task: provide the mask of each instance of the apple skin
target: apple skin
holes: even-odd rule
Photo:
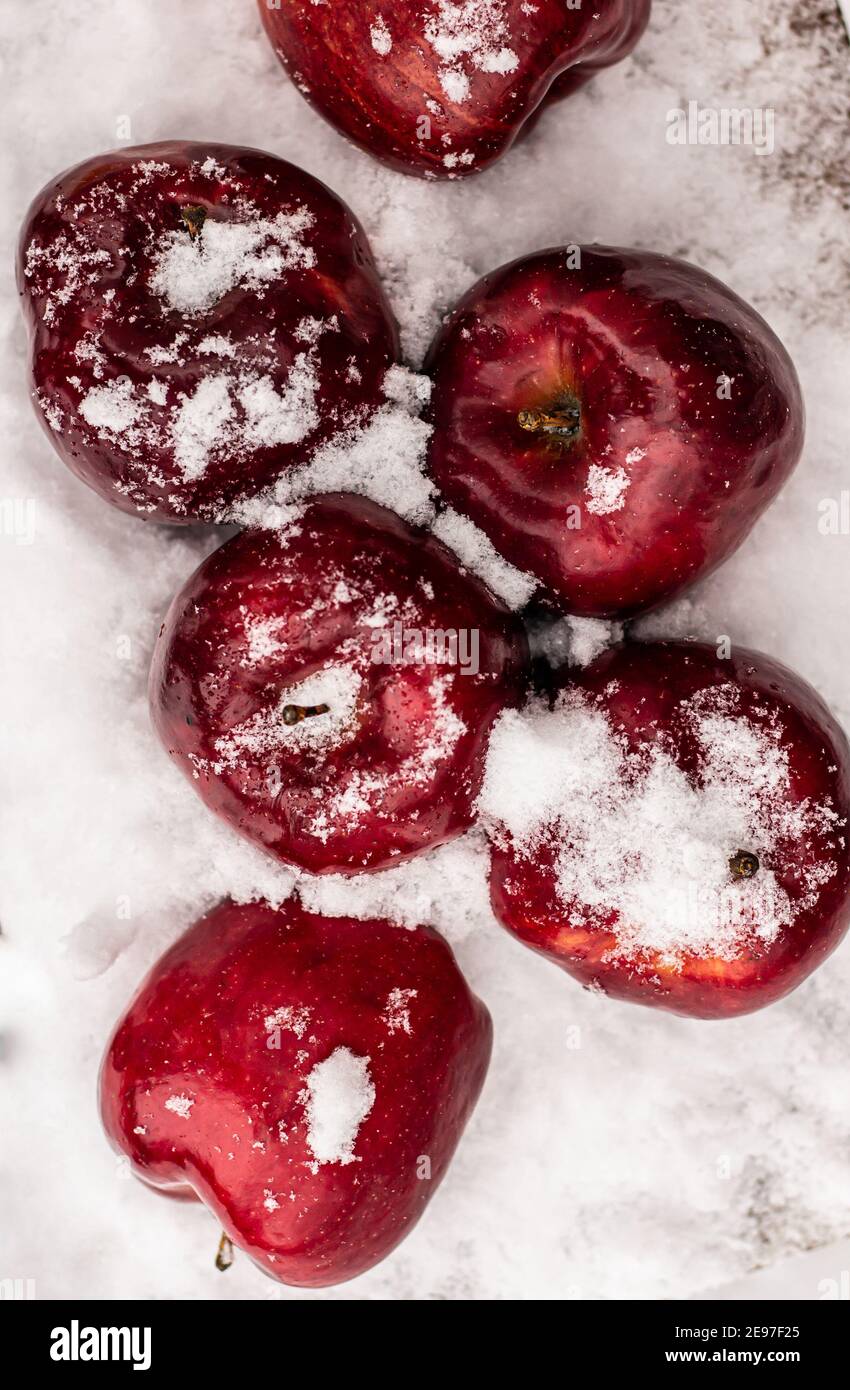
[[[234,1243],[267,1274],[285,1284],[317,1288],[352,1279],[385,1258],[416,1223],[443,1177],[480,1093],[491,1057],[492,1027],[487,1009],[470,991],[446,942],[430,927],[407,930],[389,922],[311,916],[294,901],[277,910],[259,902],[242,907],[227,901],[194,925],[155,965],[124,1015],[107,1049],[99,1081],[102,1120],[113,1147],[130,1159],[135,1175],[167,1195],[196,1197],[205,1202]],[[357,1132],[352,1161],[314,1163],[302,1096],[309,1073],[339,1047],[367,1059],[376,1099]],[[270,1033],[264,1022],[286,1008],[310,1011],[308,1023]],[[166,1108],[165,1101],[176,1094],[193,1102],[184,1115]],[[420,1178],[423,1156],[430,1160],[430,1181]],[[408,1018],[392,1010],[392,998],[401,999]]]
[[[505,558],[538,578],[543,594],[562,610],[584,616],[625,619],[669,599],[714,570],[737,548],[793,470],[803,448],[804,410],[798,379],[785,349],[760,316],[720,282],[687,262],[649,252],[595,246],[546,250],[514,262],[481,279],[455,308],[433,343],[427,367],[434,379],[430,471],[448,501],[482,528]],[[580,414],[578,433],[572,440],[520,427],[520,412],[550,412],[571,404]]]
[[[504,28],[493,52],[510,53],[516,61],[509,71],[482,71],[468,53],[446,65],[429,40],[425,27],[440,15],[436,0],[397,0],[391,7],[376,0],[349,0],[344,6],[291,0],[277,7],[258,0],[261,18],[278,57],[299,90],[332,126],[366,152],[400,172],[433,179],[466,177],[483,170],[503,156],[546,103],[570,94],[596,73],[630,54],[648,24],[651,0],[606,0],[570,9],[560,0],[537,0],[532,9],[521,0],[491,0],[491,9],[502,16]],[[467,95],[446,94],[440,74],[448,67],[464,73],[470,84]],[[384,40],[373,41],[374,26],[382,26]],[[392,38],[389,52],[378,51]]]
[[[472,825],[490,727],[502,708],[522,701],[528,674],[528,649],[521,623],[429,533],[414,530],[392,512],[362,498],[338,494],[312,501],[284,540],[275,532],[246,532],[229,541],[204,562],[172,604],[157,642],[150,680],[151,715],[162,742],[208,807],[278,859],[316,873],[355,873],[385,868],[454,838]],[[337,746],[312,750],[277,740],[271,751],[247,752],[223,767],[219,740],[280,707],[281,691],[339,663],[353,664],[362,681],[353,719]],[[468,674],[457,664],[377,662],[375,637],[402,614],[405,629],[470,631],[479,633],[478,674]],[[428,755],[441,701],[466,726],[438,757]],[[272,623],[273,640],[267,649],[251,655],[256,623]],[[352,798],[357,806],[344,815],[334,809],[337,797]],[[376,624],[386,595],[396,607]],[[362,778],[382,778],[380,787],[370,791]]]
[[[30,336],[30,375],[35,409],[55,449],[74,474],[122,511],[161,522],[217,521],[229,505],[258,492],[339,428],[362,418],[383,402],[382,381],[398,354],[397,330],[363,231],[345,203],[308,173],[261,151],[219,144],[172,141],[116,151],[90,159],[52,180],[34,200],[23,225],[18,260],[18,284]],[[164,237],[191,235],[180,214],[187,206],[207,213],[198,247],[208,256],[208,228],[295,213],[311,220],[297,235],[304,252],[279,276],[253,284],[241,277],[207,307],[178,309],[153,287]],[[183,399],[191,400],[203,382],[262,380],[269,391],[284,392],[299,359],[307,358],[315,378],[314,425],[288,440],[264,426],[252,443],[235,385],[229,391],[232,416],[229,437],[213,446],[205,468],[186,464],[173,444]],[[118,382],[131,394],[137,430],[115,432],[85,417],[90,391]],[[300,335],[303,322],[337,322],[312,345]],[[225,356],[209,346],[228,339]],[[57,254],[74,268],[57,266]]]
[[[609,650],[571,681],[564,677],[560,688],[573,685],[601,704],[614,728],[625,736],[631,750],[672,737],[679,766],[688,767],[688,747],[676,725],[676,707],[702,689],[734,683],[741,689],[743,713],[757,708],[775,711],[781,722],[781,745],[789,755],[789,802],[828,799],[844,821],[844,830],[820,841],[783,846],[783,861],[769,865],[794,904],[801,896],[799,873],[826,850],[837,863],[837,873],[820,889],[815,905],[798,913],[792,926],[781,929],[774,941],[733,961],[686,956],[680,972],[653,956],[641,971],[627,961],[604,958],[617,944],[616,932],[568,925],[568,907],[556,902],[552,850],[526,857],[507,847],[491,847],[491,902],[497,919],[518,939],[561,966],[573,978],[612,997],[703,1019],[721,1019],[750,1013],[781,999],[803,982],[840,943],[850,922],[850,847],[845,826],[850,815],[850,748],[845,734],[815,690],[783,665],[761,654],[738,648],[729,659],[719,659],[713,646],[687,642],[671,642],[629,643]]]

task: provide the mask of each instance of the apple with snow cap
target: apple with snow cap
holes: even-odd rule
[[[519,259],[485,277],[462,299],[437,336],[427,366],[434,380],[430,469],[446,500],[478,525],[507,560],[538,579],[545,594],[562,610],[588,617],[626,618],[657,605],[711,572],[736,549],[797,464],[803,444],[804,410],[796,372],[783,346],[758,314],[718,280],[684,261],[646,251],[570,246]]]
[[[405,929],[387,921],[365,921],[311,915],[293,901],[281,908],[225,903],[193,926],[155,965],[118,1026],[104,1059],[100,1081],[101,1111],[107,1134],[141,1179],[169,1195],[198,1197],[212,1210],[227,1236],[266,1273],[286,1284],[315,1287],[343,1282],[371,1268],[400,1242],[422,1214],[446,1170],[484,1082],[492,1045],[488,1011],[471,993],[446,942],[430,928]]]
[[[252,496],[338,430],[363,421],[383,402],[382,382],[397,353],[397,332],[363,232],[349,210],[327,187],[291,164],[255,150],[224,145],[168,142],[104,154],[66,172],[40,192],[28,213],[21,238],[17,278],[31,337],[32,394],[38,414],[55,448],[73,473],[123,511],[164,522],[217,521],[238,500]]]
[[[443,543],[368,500],[337,493],[294,508],[286,522],[275,512],[276,529],[242,533],[209,557],[173,602],[156,647],[150,685],[153,720],[164,745],[209,807],[280,860],[317,873],[382,869],[453,838],[472,824],[489,730],[501,708],[521,702],[529,656],[520,621],[478,580],[466,572]]]
[[[594,0],[594,4],[570,5],[563,0],[437,0],[347,0],[346,5],[318,4],[313,0],[258,0],[262,19],[277,54],[301,93],[338,131],[373,156],[403,172],[429,178],[461,178],[483,170],[500,158],[547,103],[571,93],[597,72],[629,55],[647,25],[651,0]]]
[[[503,715],[494,729],[480,805],[492,840],[491,893],[495,915],[518,939],[555,961],[582,983],[612,996],[702,1018],[723,1018],[751,1012],[785,996],[819,966],[840,941],[850,921],[850,747],[819,695],[800,678],[765,656],[741,649],[723,660],[710,645],[675,641],[613,647],[573,679],[564,678],[552,704]]]

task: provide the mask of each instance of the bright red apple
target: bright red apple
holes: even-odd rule
[[[160,635],[151,676],[152,716],[163,743],[210,808],[282,861],[319,872],[358,872],[386,867],[450,839],[472,824],[490,725],[503,707],[521,701],[526,677],[527,647],[519,621],[430,534],[414,530],[394,514],[364,499],[336,494],[307,504],[284,531],[246,532],[225,544],[204,563],[174,601]]]
[[[50,440],[71,471],[123,511],[164,522],[216,521],[230,504],[261,489],[335,431],[362,419],[382,402],[382,379],[397,355],[397,332],[363,232],[349,210],[330,190],[300,169],[263,152],[225,145],[168,142],[101,155],[66,172],[40,192],[27,215],[20,243],[18,279],[30,333],[33,400]]]
[[[419,1219],[447,1168],[484,1082],[491,1049],[491,1022],[486,1008],[470,991],[446,942],[430,928],[405,929],[387,921],[360,921],[311,915],[292,901],[277,911],[264,904],[224,904],[192,927],[155,965],[117,1028],[104,1060],[100,1084],[102,1119],[113,1146],[130,1158],[135,1175],[170,1195],[197,1197],[207,1204],[228,1236],[266,1273],[285,1284],[314,1287],[338,1283],[363,1273],[389,1254]]]
[[[599,70],[620,61],[633,49],[649,20],[650,0],[594,0],[593,4],[571,5],[559,0],[421,0],[349,0],[343,5],[304,0],[258,0],[263,22],[279,58],[300,91],[337,130],[372,155],[402,172],[433,178],[460,178],[480,171],[502,157],[545,103],[568,94]]]
[[[503,717],[494,730],[482,800],[493,840],[491,890],[494,912],[508,930],[588,986],[618,997],[705,1019],[749,1013],[786,995],[818,967],[844,936],[850,917],[850,749],[844,734],[812,687],[773,660],[743,649],[722,660],[712,646],[663,641],[612,648],[573,680],[564,679],[553,706]]]
[[[545,251],[511,263],[480,280],[455,309],[432,346],[428,370],[433,374],[431,472],[448,500],[480,526],[508,561],[537,577],[546,595],[564,610],[586,616],[627,617],[658,604],[712,571],[737,548],[797,463],[803,443],[804,411],[797,375],[781,343],[757,313],[712,276],[683,261],[648,252],[589,246]]]

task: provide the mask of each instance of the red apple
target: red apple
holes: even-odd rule
[[[594,0],[593,4],[570,6],[561,0],[449,0],[349,0],[344,6],[307,0],[258,0],[263,21],[278,57],[303,95],[338,131],[378,159],[403,172],[431,178],[459,178],[481,171],[503,156],[544,103],[568,94],[599,70],[619,61],[633,49],[648,22],[651,0]]]
[[[71,471],[123,511],[162,521],[216,520],[231,503],[255,493],[339,428],[363,419],[382,401],[382,379],[397,354],[397,334],[364,234],[350,211],[329,189],[296,167],[263,152],[224,145],[168,142],[98,156],[65,173],[39,193],[27,216],[20,243],[18,279],[30,332],[33,399],[50,440]]]
[[[610,995],[705,1019],[751,1013],[791,992],[839,943],[850,921],[850,747],[819,695],[801,679],[766,656],[742,650],[723,660],[711,646],[670,641],[612,648],[572,681],[564,677],[553,708],[503,718],[494,731],[482,800],[493,838],[491,890],[494,913],[509,930],[586,985]]]
[[[172,604],[157,645],[151,678],[153,720],[164,744],[209,807],[279,859],[314,872],[358,872],[386,867],[450,839],[472,824],[489,729],[502,707],[520,702],[524,687],[528,649],[519,621],[430,534],[413,530],[396,515],[364,499],[336,494],[307,504],[286,531],[242,533],[208,558]]]
[[[112,1144],[130,1158],[135,1175],[170,1195],[197,1197],[208,1205],[228,1236],[266,1273],[283,1283],[309,1287],[333,1285],[363,1273],[389,1254],[419,1219],[446,1170],[481,1089],[489,1062],[492,1028],[487,1009],[470,991],[446,942],[430,928],[405,929],[389,922],[312,916],[292,901],[277,911],[264,904],[224,904],[193,926],[155,965],[121,1021],[105,1055],[100,1084],[102,1119]]]
[[[682,261],[652,253],[593,246],[544,251],[503,267],[480,281],[454,310],[432,346],[429,368],[435,380],[430,470],[447,499],[479,525],[509,562],[537,577],[546,595],[563,609],[583,616],[627,617],[660,603],[712,571],[734,551],[793,470],[803,444],[804,413],[799,384],[787,352],[758,314],[712,276]]]

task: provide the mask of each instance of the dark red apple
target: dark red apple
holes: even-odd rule
[[[650,0],[603,0],[573,5],[557,0],[396,0],[392,5],[376,0],[349,0],[343,5],[304,0],[258,0],[263,22],[279,58],[301,93],[337,130],[372,155],[402,172],[433,178],[459,178],[481,171],[503,156],[544,103],[568,94],[599,70],[623,59],[636,45],[649,19]]]
[[[493,838],[491,892],[495,914],[517,938],[555,961],[582,983],[613,996],[703,1018],[721,1018],[752,1012],[788,994],[818,967],[844,936],[850,917],[850,749],[843,733],[813,688],[768,657],[742,650],[722,660],[713,647],[679,641],[613,648],[571,681],[565,678],[552,708],[503,717],[494,731],[482,801]]]
[[[685,262],[653,253],[589,246],[544,251],[509,264],[482,279],[455,308],[433,345],[428,366],[435,380],[430,467],[447,500],[479,525],[509,562],[537,577],[547,596],[563,609],[584,616],[627,617],[660,603],[712,571],[737,548],[797,463],[803,443],[804,410],[796,371],[780,342],[756,312],[712,276]]]
[[[122,510],[161,521],[218,520],[231,503],[254,494],[338,429],[364,418],[382,401],[382,381],[397,352],[396,329],[362,229],[346,206],[329,189],[295,166],[256,150],[223,145],[168,142],[104,154],[66,172],[40,192],[27,215],[20,243],[18,279],[30,332],[33,400],[48,435],[63,460],[77,476]]]
[[[150,680],[154,723],[165,746],[210,808],[284,862],[318,872],[355,872],[383,868],[450,839],[472,824],[490,726],[502,707],[520,702],[526,677],[527,647],[519,621],[432,536],[412,529],[396,515],[363,499],[336,494],[299,508],[287,530],[243,533],[211,555],[175,599],[160,635]]]
[[[194,925],[155,965],[118,1027],[105,1056],[100,1084],[102,1119],[112,1144],[130,1158],[135,1175],[169,1195],[197,1197],[208,1205],[228,1236],[268,1275],[286,1284],[313,1287],[335,1284],[363,1273],[389,1254],[419,1219],[447,1168],[484,1082],[491,1049],[492,1027],[487,1009],[470,991],[446,942],[430,928],[407,930],[388,921],[360,921],[311,915],[292,901],[277,911],[264,904],[224,904]]]

